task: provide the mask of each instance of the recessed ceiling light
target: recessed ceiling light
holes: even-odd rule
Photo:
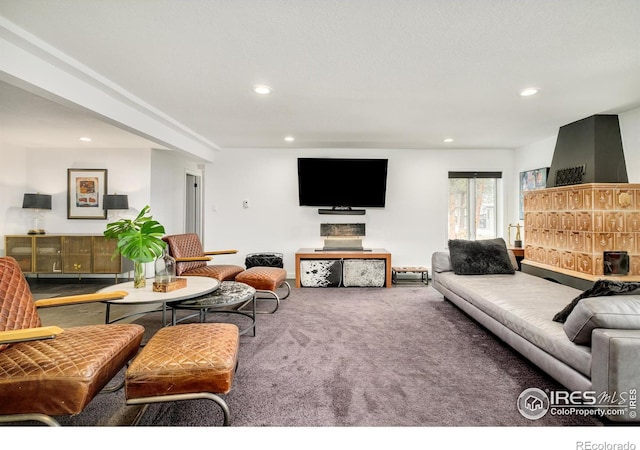
[[[288,142],[292,142],[296,139],[292,136],[287,136],[283,139]]]
[[[269,86],[263,85],[258,85],[254,86],[254,92],[258,94],[265,95],[269,94],[273,91],[272,90]]]
[[[452,138],[447,138],[443,139],[443,142],[448,143],[450,143],[454,141],[454,139]]]
[[[520,93],[520,95],[524,97],[529,96],[531,96],[537,94],[539,91],[539,89],[532,87],[524,89]]]
[[[83,136],[84,137],[80,137],[79,140],[86,142],[90,142],[93,140],[89,137]]]

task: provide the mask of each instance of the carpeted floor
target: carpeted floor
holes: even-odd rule
[[[356,288],[294,289],[275,315],[259,315],[257,319],[257,336],[242,335],[238,369],[232,391],[225,397],[231,412],[231,425],[237,427],[468,427],[499,426],[503,427],[540,426],[602,426],[602,421],[588,417],[548,415],[535,422],[520,416],[516,408],[517,397],[525,388],[563,389],[477,324],[430,287],[417,286],[387,289]],[[212,426],[221,424],[221,414],[214,403],[204,400],[153,405],[145,413],[142,424],[157,426]],[[121,392],[101,395],[78,417],[60,419],[66,425],[127,425],[138,407],[126,407]],[[149,314],[136,321],[147,327],[147,336],[152,335],[160,323],[158,314]]]

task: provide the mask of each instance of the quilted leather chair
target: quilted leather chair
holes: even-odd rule
[[[36,308],[112,299],[123,298],[127,292],[73,296],[34,301],[28,284],[16,260],[10,257],[0,257],[0,422],[37,421],[54,427],[60,424],[53,416],[75,415],[82,412],[91,401],[138,352],[144,331],[142,326],[134,324],[91,325],[64,329],[57,327],[43,327]]]
[[[176,276],[203,276],[215,278],[221,281],[234,281],[236,276],[240,273],[244,271],[244,267],[238,265],[208,264],[213,255],[236,254],[237,250],[204,251],[199,236],[194,233],[185,233],[187,234],[168,235],[163,238],[168,244],[170,255],[176,259]]]

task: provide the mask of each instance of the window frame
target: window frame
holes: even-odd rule
[[[471,185],[467,187],[467,194],[473,193],[473,195],[467,195],[467,213],[466,224],[468,233],[467,239],[471,240],[489,238],[487,237],[478,237],[476,226],[475,208],[476,196],[476,188],[475,183],[477,179],[495,179],[495,185],[494,200],[495,204],[493,232],[494,237],[502,237],[501,229],[503,209],[505,205],[502,196],[502,184],[503,175],[502,171],[449,171],[447,179],[447,204],[449,204],[451,197],[451,179],[469,179]],[[455,238],[450,235],[450,222],[451,214],[448,206],[447,210],[446,229],[447,240]]]

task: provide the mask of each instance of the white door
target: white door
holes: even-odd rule
[[[186,178],[185,223],[185,233],[195,233],[202,238],[201,233],[201,176],[192,174],[186,174]]]

